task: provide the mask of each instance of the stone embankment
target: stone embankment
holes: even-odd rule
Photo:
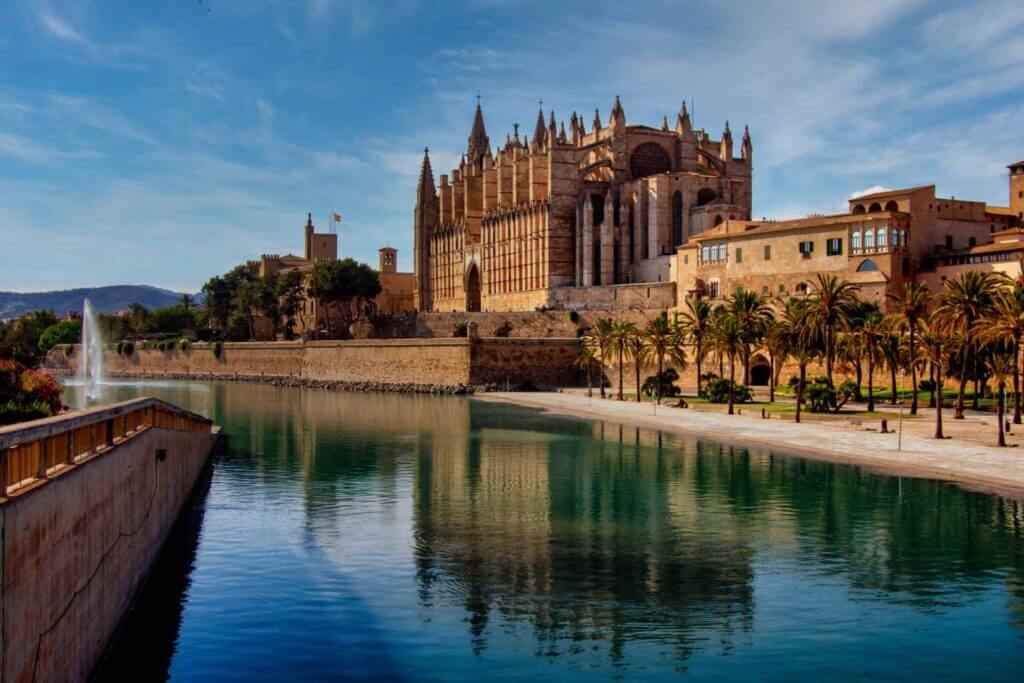
[[[0,583],[0,609],[3,646],[0,650],[0,681],[87,681],[127,612],[169,532],[204,471],[220,432],[207,418],[187,412],[156,399],[144,398],[0,428],[0,563],[4,582]]]
[[[281,385],[368,391],[385,391],[458,394],[494,387],[509,388],[564,387],[578,384],[579,378],[575,363],[580,345],[577,339],[408,339],[317,342],[261,342],[227,343],[216,347],[200,343],[181,349],[135,349],[127,356],[108,348],[103,361],[107,376],[205,381],[255,381]],[[46,367],[57,374],[72,375],[77,371],[80,350],[61,346],[48,353]]]

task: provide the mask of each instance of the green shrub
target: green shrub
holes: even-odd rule
[[[464,322],[460,322],[453,325],[452,331],[453,333],[453,337],[461,337],[463,338],[468,337],[468,323]]]
[[[190,342],[186,339],[181,339],[178,343],[178,348],[183,352],[189,350]]]
[[[932,380],[926,379],[922,379],[918,385],[920,391],[925,392],[930,392],[934,390],[936,386]]]
[[[223,343],[220,341],[214,341],[211,346],[211,350],[215,358],[220,359],[222,355],[223,349]]]
[[[808,403],[808,409],[813,413],[836,413],[851,399],[857,395],[857,384],[851,380],[845,380],[836,388],[832,388],[824,377],[818,377],[807,386],[805,392],[805,398]]]
[[[731,382],[724,378],[714,377],[709,379],[702,389],[700,395],[704,398],[713,403],[728,403],[730,385],[732,385],[733,403],[747,403],[752,401],[752,394],[750,389],[744,385]]]
[[[678,396],[681,392],[680,388],[674,384],[679,378],[677,371],[673,368],[665,368],[659,376],[652,375],[647,377],[644,381],[641,387],[642,393],[649,397],[657,395],[656,389],[660,383],[661,388],[660,395],[663,397],[671,397]]]
[[[74,351],[74,345],[72,344],[69,344],[65,345],[64,350],[65,356],[69,357],[73,355]]]
[[[135,350],[134,342],[129,341],[125,341],[121,343],[123,344],[122,351],[123,355],[129,357],[133,355]]]
[[[49,351],[60,344],[71,344],[78,343],[80,339],[81,324],[79,320],[64,320],[47,327],[40,336],[37,344],[39,349],[45,353]]]
[[[569,312],[569,320],[574,324],[579,322],[580,317],[577,311],[574,310]]]
[[[123,355],[123,347],[124,343],[123,341],[119,341],[115,346],[115,352],[118,356]]]
[[[581,338],[585,336],[589,329],[589,327],[581,326],[576,329],[576,337]]]

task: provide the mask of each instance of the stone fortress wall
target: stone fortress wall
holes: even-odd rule
[[[175,378],[278,381],[327,385],[344,388],[414,391],[450,391],[489,384],[549,386],[569,386],[576,383],[575,361],[578,345],[577,339],[478,339],[452,338],[449,331],[448,338],[327,341],[317,342],[250,342],[224,343],[219,357],[215,356],[211,344],[196,343],[185,350],[135,349],[130,356],[118,355],[112,348],[106,351],[103,369],[112,376],[149,376]],[[77,350],[69,357],[61,345],[48,354],[45,367],[63,374],[74,375],[78,365]]]

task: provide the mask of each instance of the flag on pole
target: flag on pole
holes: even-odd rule
[[[334,212],[333,217],[333,221],[336,222],[341,222],[341,220],[342,220],[340,215]]]

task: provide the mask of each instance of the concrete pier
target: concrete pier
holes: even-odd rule
[[[220,431],[209,420],[153,398],[145,398],[21,424],[0,429],[0,566],[4,577],[0,589],[3,647],[0,656],[0,681],[86,681],[107,646],[210,457]]]

